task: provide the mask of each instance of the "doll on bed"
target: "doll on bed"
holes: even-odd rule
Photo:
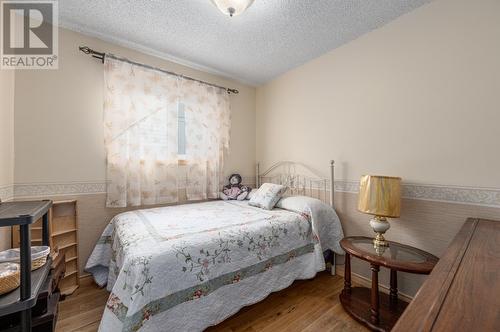
[[[220,192],[220,198],[224,200],[237,200],[241,201],[245,199],[250,192],[250,188],[241,184],[242,180],[241,175],[237,174],[232,174],[229,178],[229,184],[224,187],[222,192]]]

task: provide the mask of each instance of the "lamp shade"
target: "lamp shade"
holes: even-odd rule
[[[397,177],[378,176],[368,175],[361,176],[358,205],[358,210],[361,212],[382,217],[397,218],[400,216],[401,199],[401,178]]]

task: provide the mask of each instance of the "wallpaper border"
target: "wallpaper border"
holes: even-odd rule
[[[403,198],[424,200],[465,204],[493,207],[500,207],[500,188],[482,188],[447,185],[423,184],[403,183],[402,188],[402,194]],[[335,192],[359,193],[359,181],[336,180],[335,185]]]
[[[8,184],[10,185],[4,185],[0,186],[0,197],[1,201],[6,201],[10,200],[14,198],[14,185],[12,184]]]
[[[23,198],[47,196],[71,195],[92,194],[106,193],[106,182],[68,182],[64,183],[32,183],[14,184],[14,198]]]
[[[11,185],[7,194],[4,194],[0,186],[0,197],[3,198],[4,196],[12,198],[24,198],[48,196],[73,195],[94,194],[106,193],[106,182],[63,182],[59,183],[23,183]],[[242,179],[243,184],[251,186],[255,184],[255,176],[243,176]],[[181,180],[180,185],[183,185]]]
[[[483,188],[443,185],[403,183],[403,198],[446,202],[494,207],[500,208],[500,188]],[[0,196],[3,200],[7,200],[12,197],[19,198],[24,198],[48,196],[98,194],[106,192],[106,182],[68,182],[66,183],[31,183],[15,184],[12,186],[0,186]],[[337,180],[335,183],[335,192],[357,193],[359,188],[359,181]],[[243,183],[251,186],[255,182],[253,176],[243,176]]]

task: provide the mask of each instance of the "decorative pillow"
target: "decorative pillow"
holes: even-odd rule
[[[285,209],[291,211],[299,213],[304,213],[304,211],[310,210],[311,206],[324,206],[324,208],[331,208],[330,206],[318,199],[307,196],[292,196],[288,197],[284,197],[277,202],[275,206],[277,208]]]
[[[269,210],[273,209],[275,205],[281,198],[287,190],[286,186],[276,184],[268,183],[264,183],[257,191],[252,197],[249,202],[249,205]]]
[[[259,189],[251,189],[251,190],[248,194],[246,198],[248,200],[250,200],[255,194],[258,190]]]

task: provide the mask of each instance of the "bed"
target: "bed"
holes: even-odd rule
[[[343,253],[338,242],[344,237],[339,220],[332,206],[324,201],[333,201],[333,161],[330,180],[301,175],[297,173],[297,167],[304,165],[290,162],[279,162],[261,174],[257,167],[256,183],[271,182],[287,185],[289,197],[283,198],[273,210],[266,210],[248,205],[248,201],[214,201],[148,209],[125,212],[114,217],[104,231],[87,262],[85,269],[92,274],[99,285],[106,285],[110,293],[100,326],[99,331],[199,331],[219,323],[245,306],[261,301],[271,293],[288,287],[294,280],[314,278],[316,273],[325,269],[325,252]]]

